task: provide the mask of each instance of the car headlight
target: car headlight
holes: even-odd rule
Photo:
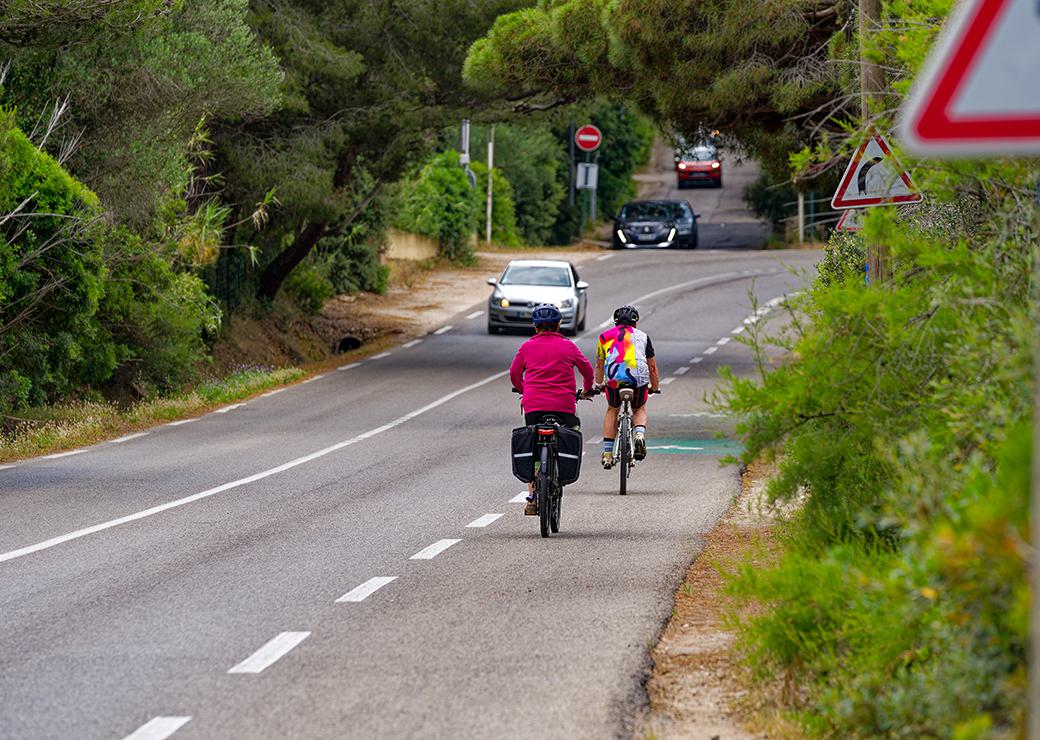
[[[687,166],[684,162],[680,162],[679,164],[678,162],[678,169],[682,170],[686,170]]]
[[[505,308],[510,306],[510,302],[500,293],[496,291],[492,296],[492,304]]]
[[[557,303],[557,307],[562,309],[565,308],[572,308],[576,302],[571,298],[567,298]]]
[[[627,237],[622,229],[617,229],[617,235],[619,239],[622,243],[627,243],[628,241]]]
[[[676,228],[673,226],[670,230],[667,238],[669,242],[670,241],[674,240],[676,236],[677,232]]]

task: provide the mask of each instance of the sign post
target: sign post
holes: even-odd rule
[[[573,144],[586,153],[586,162],[577,164],[576,189],[583,190],[580,233],[584,234],[586,223],[586,214],[591,206],[591,220],[596,221],[596,187],[598,179],[598,165],[591,161],[592,153],[598,149],[602,143],[603,139],[602,133],[595,125],[585,124],[577,129],[574,135]]]
[[[901,118],[901,132],[908,151],[922,156],[943,157],[990,155],[1002,156],[1040,153],[1040,85],[1037,80],[1040,61],[1040,5],[1034,0],[962,0],[916,83]],[[1029,678],[1027,688],[1027,738],[1040,740],[1040,550],[1040,333],[1034,337],[1034,414],[1031,471],[1031,544],[1029,565],[1031,593]],[[1037,228],[1040,232],[1040,204],[1037,204]],[[1040,266],[1034,262],[1033,271],[1040,271]]]

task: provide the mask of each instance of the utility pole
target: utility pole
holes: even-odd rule
[[[797,223],[798,243],[802,245],[805,241],[805,195],[803,191],[799,190],[797,193]]]
[[[490,124],[488,131],[487,154],[487,168],[488,172],[487,181],[486,216],[486,227],[485,231],[486,243],[490,245],[492,240],[493,193],[494,140],[494,124]]]
[[[569,205],[575,206],[575,182],[576,174],[575,151],[575,126],[572,120],[568,128],[569,156]]]
[[[858,0],[861,86],[861,117],[865,124],[871,117],[871,98],[881,94],[884,88],[884,80],[883,69],[869,58],[867,47],[867,40],[876,30],[880,23],[881,11],[881,0]],[[884,246],[869,239],[866,242],[868,280],[874,284],[881,285],[889,278]]]

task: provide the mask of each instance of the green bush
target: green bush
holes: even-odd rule
[[[424,235],[438,242],[442,255],[452,261],[465,263],[472,260],[472,242],[475,237],[481,200],[478,189],[471,186],[465,172],[459,165],[459,153],[450,150],[433,156],[421,170],[415,182],[406,184],[404,191],[404,204],[398,224],[401,228]]]
[[[284,284],[284,289],[287,295],[303,310],[309,314],[316,314],[320,312],[327,301],[336,295],[336,290],[332,283],[324,273],[322,267],[311,262],[306,262],[296,267],[287,278]]]
[[[502,246],[518,246],[520,242],[517,226],[512,186],[497,167],[493,171],[492,181],[493,185],[492,196],[493,200],[492,221],[492,242]],[[479,210],[478,225],[478,233],[481,239],[486,233],[486,215],[487,167],[484,162],[474,161],[472,168],[478,179],[477,189],[484,194],[485,207]]]

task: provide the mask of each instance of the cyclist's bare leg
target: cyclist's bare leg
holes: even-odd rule
[[[647,426],[648,418],[646,407],[643,406],[633,411],[633,427],[638,426]]]
[[[608,407],[604,417],[603,432],[604,439],[613,439],[616,434],[619,408],[612,408]]]

